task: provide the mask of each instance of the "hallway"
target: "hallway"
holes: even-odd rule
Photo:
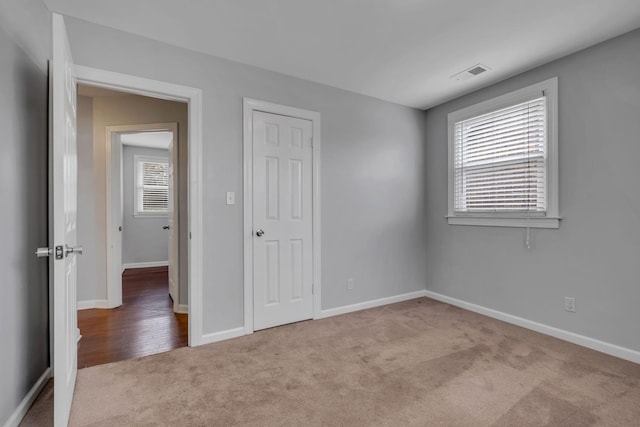
[[[168,294],[168,267],[155,267],[153,268],[129,269],[123,273],[123,306],[113,309],[91,309],[78,311],[78,325],[82,336],[78,348],[78,368],[82,368],[155,354],[186,346],[188,342],[188,315],[173,313],[173,303]]]

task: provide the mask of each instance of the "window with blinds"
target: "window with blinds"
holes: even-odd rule
[[[560,219],[558,210],[558,78],[549,79],[452,112],[447,114],[448,138],[448,207],[447,222],[452,225],[498,226],[534,228],[558,228]]]
[[[534,99],[464,120],[455,123],[455,197],[454,208],[456,213],[490,212],[522,212],[540,215],[546,213],[546,98],[541,96]]]
[[[159,158],[145,158],[136,156],[135,160],[136,170],[136,215],[155,214],[166,214],[168,211],[169,193],[169,175],[168,160]]]

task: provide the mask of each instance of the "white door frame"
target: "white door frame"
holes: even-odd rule
[[[254,333],[253,254],[253,155],[253,112],[258,111],[308,120],[312,121],[312,212],[313,268],[313,319],[320,318],[321,304],[321,210],[320,191],[321,125],[321,117],[320,113],[248,98],[243,98],[243,175],[244,233],[244,333],[249,334]]]
[[[122,306],[122,234],[117,228],[123,224],[122,209],[122,152],[123,148],[121,142],[114,146],[113,136],[127,133],[169,131],[173,133],[174,143],[178,137],[178,126],[176,122],[160,123],[106,126],[106,221],[107,227],[106,242],[107,309]],[[177,162],[177,147],[170,150],[170,156],[175,169],[179,169]],[[174,301],[174,312],[177,312],[179,307],[178,298]],[[113,198],[117,193],[119,200]],[[168,266],[173,269],[179,266]],[[174,194],[177,188],[174,184]],[[120,233],[120,240],[116,237]]]
[[[189,243],[188,270],[188,326],[189,346],[197,346],[203,344],[203,221],[202,209],[203,204],[202,181],[202,93],[201,89],[88,67],[75,65],[75,70],[78,83],[102,88],[173,101],[184,102],[188,103],[188,174],[189,178],[187,195],[188,201]]]

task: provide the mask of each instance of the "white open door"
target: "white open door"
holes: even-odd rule
[[[76,286],[77,266],[76,257],[81,251],[76,242],[77,214],[77,167],[76,134],[76,85],[71,54],[63,18],[57,14],[53,14],[52,110],[52,131],[53,135],[51,151],[52,206],[50,222],[53,233],[53,258],[51,262],[53,270],[53,290],[54,402],[54,426],[58,427],[67,426],[74,391],[77,371],[77,305]]]
[[[109,192],[107,204],[108,213],[107,214],[107,291],[107,307],[110,309],[118,307],[122,305],[122,237],[124,218],[123,210],[122,169],[122,145],[120,140],[121,134],[114,132],[110,132],[112,127],[107,127],[107,131],[110,136],[107,152],[111,156],[110,165],[110,171],[111,175],[107,177],[107,192]]]
[[[177,137],[177,130],[173,129],[173,138],[169,148],[170,153],[169,157],[168,196],[168,206],[169,248],[168,253],[169,275],[169,293],[173,301],[174,311],[178,311],[179,301],[179,294],[178,277],[179,267],[178,253],[179,236],[176,218],[178,214],[178,199],[173,192],[178,188],[177,181],[177,175],[174,168],[177,164],[177,154],[178,148],[176,143]]]

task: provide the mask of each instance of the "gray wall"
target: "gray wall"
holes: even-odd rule
[[[93,137],[93,101],[91,97],[78,96],[77,112],[77,128],[78,182],[78,205],[82,208],[78,210],[77,241],[82,244],[84,251],[83,256],[78,258],[77,297],[78,301],[97,300],[107,299],[106,286],[100,288],[97,271],[96,252],[94,233],[95,215],[93,160],[94,160]]]
[[[134,177],[134,155],[140,155],[162,157],[169,161],[169,150],[151,149],[124,145],[123,150],[122,172],[123,180],[123,213],[122,260],[123,264],[146,262],[168,261],[168,239],[169,235],[167,230],[162,229],[168,222],[168,216],[152,217],[134,217],[135,182]]]
[[[242,183],[242,97],[249,97],[316,111],[322,113],[322,307],[326,309],[424,289],[425,279],[424,139],[425,131],[424,112],[182,49],[71,18],[66,18],[74,60],[79,64],[201,88],[204,96],[203,192],[204,196],[204,332],[209,333],[243,326]],[[236,191],[238,203],[232,206],[225,205],[226,191]],[[347,292],[346,279],[355,278],[355,289]]]
[[[640,29],[430,110],[427,114],[426,182],[427,186],[427,289],[439,293],[635,350],[640,350],[640,312],[637,307],[640,302],[640,166]],[[563,218],[559,230],[533,230],[533,249],[525,250],[523,229],[488,227],[448,226],[445,217],[447,210],[447,113],[548,78],[559,77],[559,135],[560,213]],[[577,312],[573,314],[564,311],[564,296],[577,297]]]
[[[0,217],[2,228],[0,251],[0,285],[2,292],[0,307],[2,318],[0,325],[0,425],[4,425],[26,395],[49,365],[48,259],[37,259],[34,254],[35,248],[48,244],[47,215],[47,104],[47,61],[50,50],[50,25],[49,14],[40,1],[11,0],[0,3],[0,118],[0,128],[4,131],[0,142],[0,175],[2,206]]]

